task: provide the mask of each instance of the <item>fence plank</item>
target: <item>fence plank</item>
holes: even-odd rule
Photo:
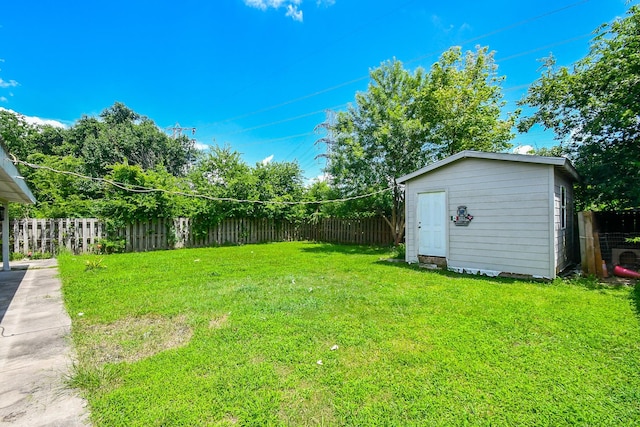
[[[129,224],[112,236],[113,239],[125,239],[125,252],[231,244],[238,244],[303,240],[376,245],[392,243],[392,237],[388,227],[382,218],[351,219],[326,218],[311,222],[292,222],[283,220],[234,218],[226,219],[215,226],[209,228],[205,234],[194,235],[189,218],[177,218],[172,220],[158,219]],[[102,222],[96,218],[74,219],[63,218],[46,220],[34,219],[19,219],[12,221],[10,230],[13,241],[13,251],[25,254],[39,252],[59,253],[61,246],[74,253],[87,253],[94,250],[96,243],[103,238],[109,238]]]

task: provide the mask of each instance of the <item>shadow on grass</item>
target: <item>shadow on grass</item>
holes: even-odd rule
[[[369,246],[349,244],[337,244],[317,242],[313,247],[305,247],[301,249],[302,252],[313,253],[335,253],[361,255],[377,255],[388,254],[390,250],[389,247],[377,246]]]
[[[481,275],[476,275],[463,273],[459,273],[445,269],[430,269],[421,267],[417,264],[414,263],[410,264],[402,261],[381,259],[381,260],[374,262],[378,265],[381,265],[387,267],[410,270],[426,274],[434,274],[449,278],[472,279],[483,281],[498,282],[507,284],[528,283],[545,283],[541,281],[514,278],[510,277],[493,277]]]
[[[636,283],[631,294],[631,298],[633,301],[634,307],[636,311],[636,315],[640,317],[640,282],[639,282],[637,283]]]

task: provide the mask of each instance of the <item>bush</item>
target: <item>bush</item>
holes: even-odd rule
[[[43,259],[48,259],[52,258],[52,254],[48,252],[36,252],[31,254],[30,259],[34,260]]]
[[[125,247],[126,243],[124,239],[118,239],[114,240],[103,238],[99,239],[95,245],[95,252],[99,254],[105,254],[120,253],[124,252]]]
[[[406,253],[406,247],[404,243],[399,243],[394,249],[395,253],[394,258],[401,259],[405,259]]]
[[[9,257],[10,261],[12,261],[21,260],[25,258],[25,255],[19,252],[11,252]]]

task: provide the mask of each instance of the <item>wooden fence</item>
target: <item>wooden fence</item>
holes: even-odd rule
[[[135,252],[178,248],[199,247],[229,244],[242,244],[284,241],[294,241],[307,240],[340,243],[372,245],[386,245],[394,242],[389,228],[383,218],[353,219],[338,219],[334,218],[322,219],[316,222],[296,222],[261,219],[228,219],[206,230],[196,230],[189,218],[159,219],[131,224],[120,230],[114,235],[107,235],[105,225],[99,219],[22,219],[12,221],[10,227],[11,232],[10,243],[13,252],[24,254],[46,253],[57,254],[62,247],[76,254],[94,252],[101,239],[117,240],[122,238],[125,244],[124,251]]]
[[[104,237],[103,223],[95,218],[90,219],[23,219],[11,221],[10,226],[11,235],[10,239],[11,251],[25,255],[36,253],[47,253],[55,254],[59,252],[62,247],[74,253],[87,253],[93,249],[97,241]]]

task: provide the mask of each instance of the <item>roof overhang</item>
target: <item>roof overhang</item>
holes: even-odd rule
[[[37,201],[23,178],[19,173],[12,160],[8,155],[6,148],[0,141],[0,201],[7,202],[12,202],[24,204],[33,204]]]
[[[416,171],[398,178],[397,183],[404,183],[415,178],[447,165],[467,158],[484,159],[502,161],[519,162],[532,164],[551,165],[562,173],[568,175],[573,181],[579,181],[579,175],[569,160],[563,157],[552,157],[505,153],[494,153],[465,150],[437,162],[431,164]]]

